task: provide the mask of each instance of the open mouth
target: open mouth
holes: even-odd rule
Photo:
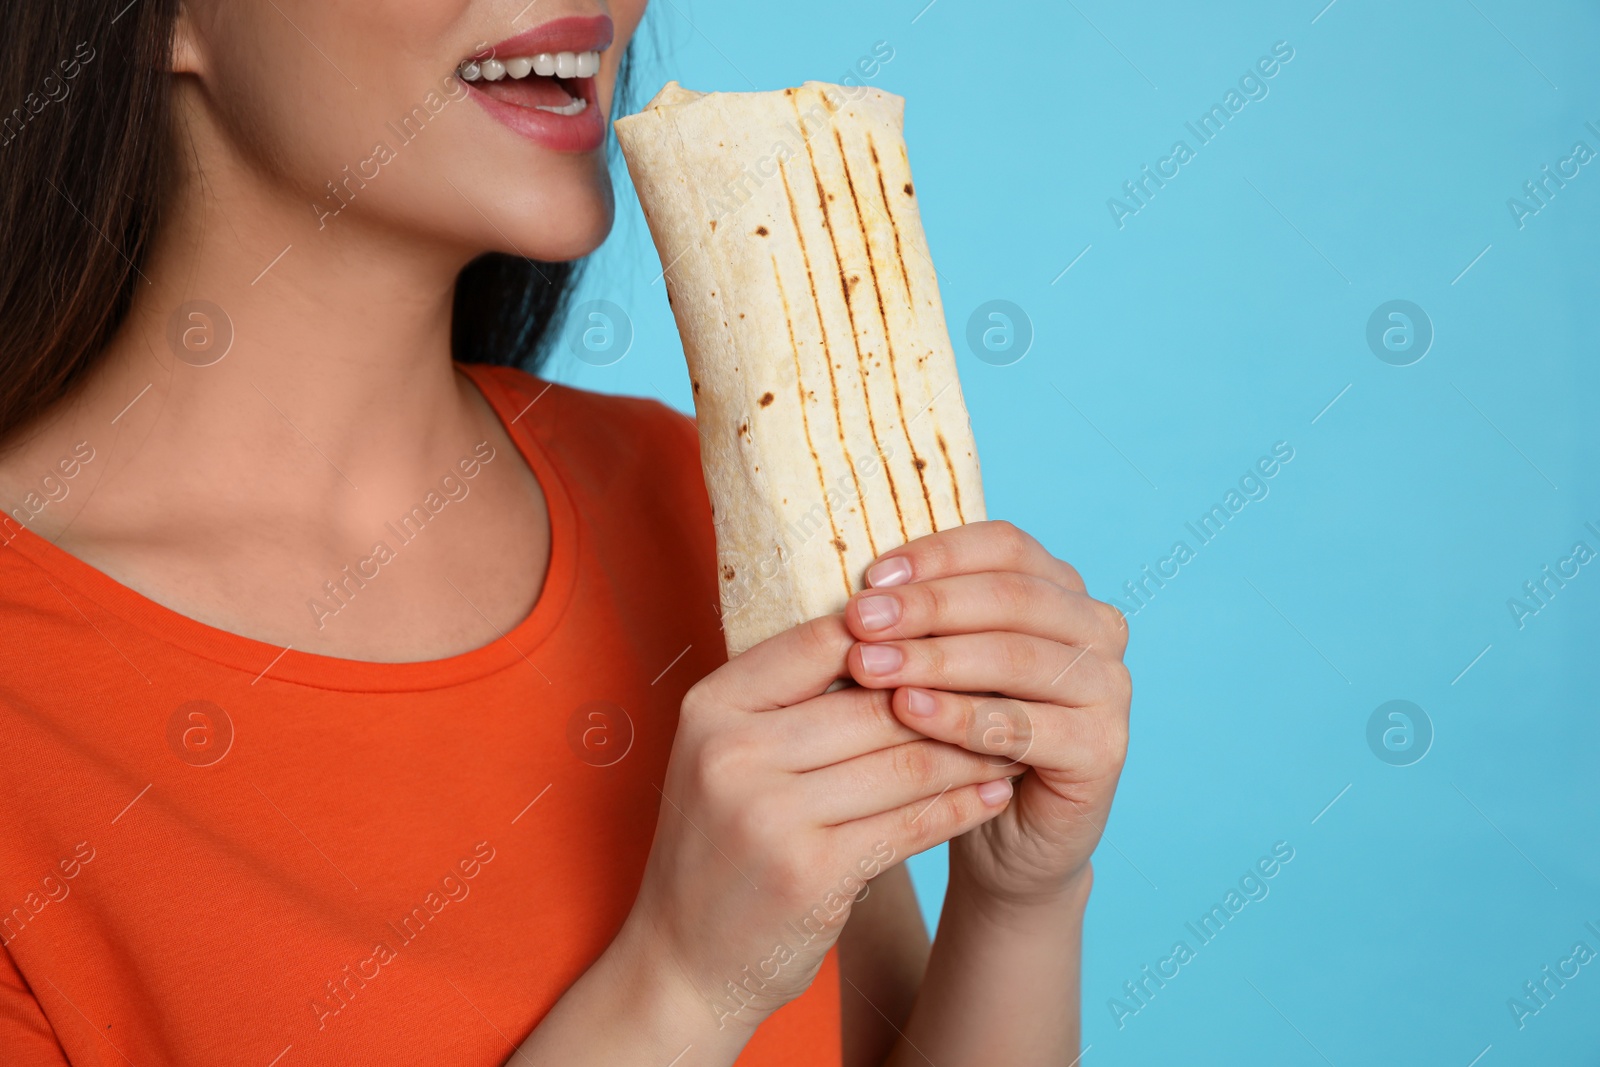
[[[517,134],[549,150],[568,153],[592,153],[604,145],[607,127],[600,96],[601,57],[614,40],[614,27],[608,15],[559,17],[491,46],[482,45],[456,66],[455,75],[488,116]]]
[[[508,105],[563,116],[575,116],[584,112],[595,97],[592,80],[600,67],[600,51],[558,52],[467,60],[458,66],[456,74],[486,96]]]

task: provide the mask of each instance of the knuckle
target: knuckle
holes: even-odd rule
[[[936,626],[949,620],[953,607],[952,601],[948,587],[941,582],[931,582],[916,588],[915,596],[917,603],[910,605],[928,624]]]
[[[691,685],[680,703],[680,716],[686,721],[698,721],[704,719],[715,705],[715,695],[716,683],[713,675],[709,675]]]
[[[892,752],[894,773],[900,782],[913,786],[920,786],[932,778],[936,769],[936,761],[927,741],[916,741],[897,746]]]
[[[965,746],[972,751],[992,752],[997,744],[1006,736],[1005,716],[999,707],[1001,698],[975,697],[962,697]]]
[[[756,745],[753,740],[734,730],[723,730],[710,734],[702,744],[696,761],[697,783],[705,793],[716,794],[729,783],[741,781],[748,775],[755,757]]]
[[[1133,693],[1131,673],[1124,663],[1115,660],[1110,666],[1110,678],[1113,697],[1117,704],[1124,706],[1130,704]]]
[[[936,535],[932,535],[915,543],[911,554],[914,575],[919,578],[938,577],[953,573],[956,568],[955,554],[947,539]]]
[[[974,789],[964,788],[949,791],[932,803],[908,829],[921,848],[926,848],[949,839],[957,834],[969,824],[976,810],[978,802]],[[913,812],[908,818],[908,822],[916,816]]]
[[[930,804],[918,803],[902,809],[898,818],[897,832],[900,839],[908,842],[908,851],[913,853],[922,851],[945,839],[942,828],[947,820],[941,809],[944,797]]]
[[[842,664],[843,658],[853,640],[845,626],[841,615],[834,614],[818,617],[800,625],[797,629],[796,637],[800,653],[805,659],[822,664],[838,661]]]
[[[949,694],[942,698],[953,704],[956,710],[956,717],[965,737],[972,741],[979,739],[990,724],[990,704],[994,698],[983,698],[965,694]]]
[[[1013,563],[1020,561],[1028,551],[1032,543],[1032,538],[1009,520],[994,520],[993,535],[996,539],[1006,560]]]
[[[1129,733],[1125,726],[1119,723],[1111,732],[1105,754],[1110,768],[1118,774],[1125,763],[1129,744]]]
[[[1020,635],[1006,634],[1001,638],[998,651],[1000,663],[1007,676],[1013,678],[1029,677],[1037,671],[1039,663],[1036,647],[1033,643]]]
[[[1020,617],[1031,618],[1037,611],[1039,590],[1036,581],[1025,575],[1012,572],[1004,572],[996,575],[992,590],[996,605],[1005,617],[1016,618]]]
[[[1005,755],[1015,752],[1025,753],[1030,749],[1034,739],[1034,725],[1025,703],[1021,701],[1007,698],[995,710],[995,728],[997,732],[992,739],[1000,746],[994,754]]]
[[[1114,645],[1125,641],[1127,632],[1126,622],[1121,610],[1108,602],[1091,599],[1090,603],[1095,617],[1097,627],[1107,640]]]
[[[1119,658],[1125,655],[1129,644],[1130,630],[1124,617],[1121,621],[1119,628],[1114,631],[1111,638],[1116,654]]]
[[[892,700],[894,693],[893,689],[868,688],[857,686],[849,690],[851,697],[856,703],[855,712],[863,718],[875,720],[880,719],[893,719]]]
[[[883,689],[856,687],[862,689],[863,694],[859,710],[864,725],[869,731],[887,729],[896,730],[904,729],[893,709],[894,689],[887,688]]]
[[[999,538],[1008,539],[1020,534],[1021,530],[1012,521],[1005,519],[992,519],[987,523],[992,536]]]
[[[1108,722],[1098,732],[1085,755],[1090,764],[1083,769],[1093,778],[1114,777],[1120,774],[1126,759],[1129,742],[1129,734],[1125,723],[1119,718]]]

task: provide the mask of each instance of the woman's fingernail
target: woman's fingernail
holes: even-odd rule
[[[906,702],[908,712],[912,715],[925,717],[930,716],[934,713],[936,706],[933,696],[926,691],[909,687],[906,691]]]
[[[977,791],[981,799],[990,806],[999,806],[1009,799],[1013,791],[1012,785],[1009,779],[1002,778],[998,780],[985,783],[979,786]]]
[[[858,609],[862,623],[868,630],[878,630],[892,625],[898,621],[901,613],[898,598],[891,596],[867,596],[858,601]]]
[[[861,657],[864,670],[871,675],[882,675],[891,673],[899,668],[903,660],[902,653],[896,648],[890,646],[863,644],[861,648]]]
[[[903,584],[911,579],[912,569],[909,561],[902,557],[894,557],[879,562],[870,567],[866,573],[867,584],[871,587],[880,588]]]

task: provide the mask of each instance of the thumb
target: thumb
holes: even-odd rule
[[[822,694],[837,680],[849,677],[845,656],[856,641],[847,628],[842,614],[831,614],[794,626],[744,651],[698,683],[699,697],[716,705],[744,711],[765,711],[788,707]]]

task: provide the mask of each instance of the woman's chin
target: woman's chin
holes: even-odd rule
[[[602,217],[598,217],[580,228],[572,219],[561,220],[566,223],[560,233],[547,234],[537,242],[522,246],[519,253],[545,262],[556,262],[579,259],[592,253],[600,247],[610,232],[612,220],[609,211]]]
[[[614,202],[610,180],[603,178],[600,182],[560,191],[542,197],[519,213],[519,225],[508,227],[497,219],[504,233],[492,231],[487,235],[496,249],[550,262],[578,259],[595,251],[608,236],[614,222]]]

